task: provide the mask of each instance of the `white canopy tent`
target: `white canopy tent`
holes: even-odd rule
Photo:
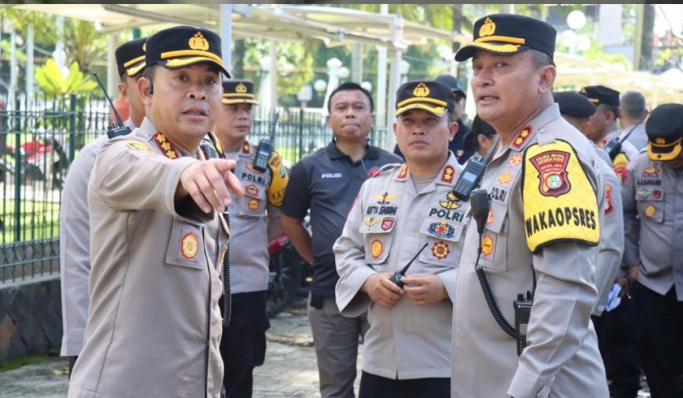
[[[400,61],[407,46],[423,44],[430,40],[442,40],[448,42],[469,40],[465,36],[404,20],[399,14],[373,13],[334,7],[267,4],[250,5],[238,4],[64,4],[57,5],[41,4],[26,4],[13,6],[27,10],[89,21],[95,24],[102,33],[110,33],[108,61],[108,90],[113,93],[117,81],[114,51],[118,45],[115,33],[127,28],[153,26],[161,29],[179,24],[204,27],[218,32],[222,37],[224,45],[223,52],[224,61],[230,66],[230,49],[232,38],[257,38],[270,39],[274,44],[278,41],[302,41],[307,38],[323,40],[328,47],[358,43],[392,51],[393,55],[390,67],[389,88],[385,85],[386,57],[380,57],[378,68],[378,82],[374,85],[378,94],[378,123],[389,125],[393,118],[383,116],[388,103],[393,104],[400,79]],[[271,57],[270,76],[277,77],[275,57]],[[363,67],[359,65],[351,65],[354,72]],[[274,77],[271,82],[273,89],[278,85]],[[276,97],[276,90],[272,89],[272,95]],[[270,103],[278,103],[274,97]],[[382,5],[385,12],[388,6]]]

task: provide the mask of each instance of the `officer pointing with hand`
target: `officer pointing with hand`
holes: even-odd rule
[[[115,397],[120,398],[149,397],[218,398],[221,391],[223,368],[219,352],[222,319],[218,304],[223,288],[219,273],[227,250],[229,233],[219,214],[231,203],[230,189],[238,196],[243,192],[239,182],[230,171],[236,162],[224,159],[205,160],[205,154],[199,151],[199,144],[214,124],[221,105],[221,74],[229,75],[222,62],[220,38],[209,30],[185,26],[164,29],[150,37],[146,45],[146,69],[137,86],[145,105],[147,115],[140,127],[127,136],[114,138],[105,144],[94,166],[88,188],[89,212],[98,216],[91,219],[91,243],[90,310],[82,352],[76,364],[69,388],[69,398]]]

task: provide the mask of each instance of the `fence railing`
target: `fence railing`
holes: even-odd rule
[[[82,147],[94,140],[105,132],[110,120],[107,104],[101,100],[73,96],[62,100],[42,100],[28,106],[18,103],[14,111],[0,111],[0,246],[0,288],[4,283],[38,275],[58,273],[59,243],[59,218],[62,188],[69,166]],[[279,117],[274,136],[275,147],[287,165],[292,165],[308,154],[327,145],[332,137],[323,115],[316,110],[288,108],[277,110]],[[273,112],[257,113],[250,139],[254,143],[271,134]],[[370,141],[382,147],[386,135],[384,129],[377,129],[370,135]]]

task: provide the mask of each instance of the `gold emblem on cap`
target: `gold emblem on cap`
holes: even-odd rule
[[[413,95],[417,97],[424,97],[429,96],[430,92],[429,88],[422,82],[417,85],[413,91]]]
[[[243,83],[239,83],[236,87],[235,89],[236,93],[238,93],[243,94],[247,92],[247,88]]]
[[[658,144],[665,144],[666,142],[667,141],[663,138],[659,137],[660,138],[656,138],[655,142]]]
[[[496,26],[494,22],[489,18],[487,17],[484,23],[480,28],[479,32],[479,36],[481,37],[490,36],[494,34],[495,32]]]
[[[189,45],[190,49],[194,50],[207,51],[209,48],[209,44],[208,42],[201,32],[197,32],[189,41]]]

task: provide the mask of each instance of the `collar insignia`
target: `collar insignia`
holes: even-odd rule
[[[512,142],[512,146],[518,149],[522,147],[522,146],[531,134],[531,128],[532,127],[528,126],[522,130]]]
[[[153,139],[156,144],[161,150],[167,158],[174,159],[180,158],[181,156],[174,146],[161,132],[157,132],[153,137]]]
[[[444,182],[449,183],[453,181],[455,172],[453,167],[451,165],[447,165],[443,170],[441,178],[441,181]]]

